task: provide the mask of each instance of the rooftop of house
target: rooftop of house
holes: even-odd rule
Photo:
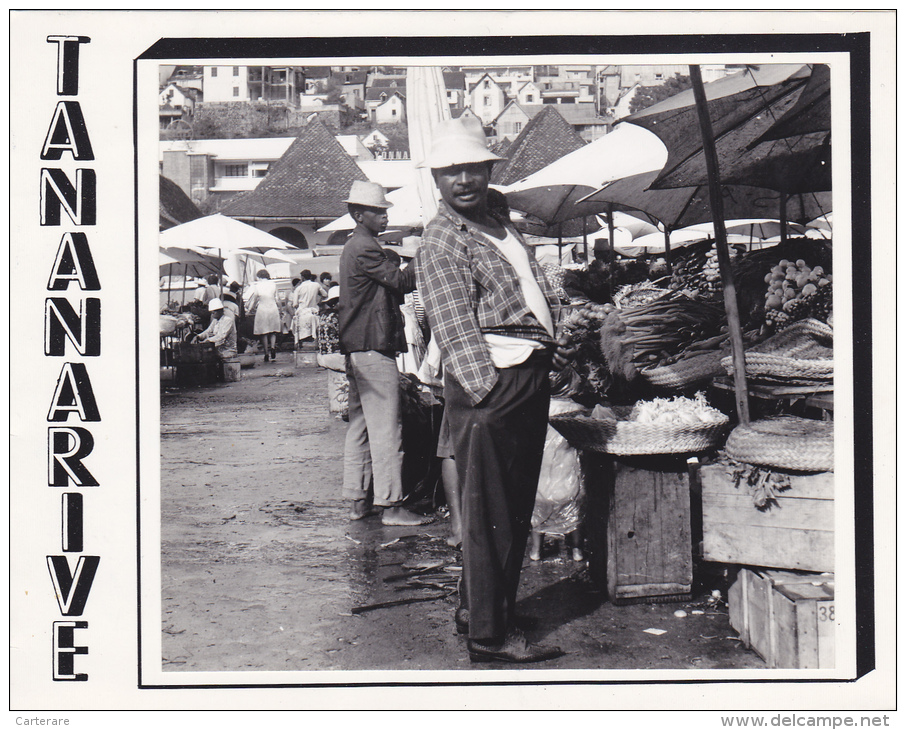
[[[237,195],[224,206],[223,213],[232,217],[313,218],[335,218],[347,213],[347,205],[344,201],[354,181],[369,179],[322,122],[316,118],[309,121],[281,158],[272,164],[266,176],[254,190]]]
[[[178,185],[171,180],[161,175],[159,179],[159,196],[160,222],[161,230],[203,217],[203,213]]]
[[[566,121],[554,105],[545,105],[543,109],[531,118],[506,151],[506,160],[495,164],[492,172],[491,183],[507,185],[517,181],[545,167],[560,158],[582,147],[586,144],[570,123]]]

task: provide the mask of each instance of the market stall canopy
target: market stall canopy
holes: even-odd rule
[[[829,73],[827,66],[766,64],[747,67],[741,72],[704,85],[722,183],[762,187],[786,193],[820,192],[831,190],[831,167]],[[669,151],[665,165],[650,185],[655,188],[676,188],[709,184],[694,94],[691,88],[622,120],[648,129],[661,139]]]
[[[178,248],[165,248],[161,247],[159,253],[160,274],[163,275],[172,273],[186,276],[201,277],[214,273],[219,273],[223,265],[223,258],[194,250]]]
[[[214,214],[173,227],[160,233],[160,246],[166,248],[180,248],[188,250],[202,249],[206,252],[218,252],[222,255],[226,254],[248,252],[262,253],[274,249],[293,249],[293,246],[270,234],[247,224],[220,214]]]
[[[626,124],[621,125],[605,136],[563,157],[544,168],[513,184],[500,188],[507,198],[510,208],[531,215],[549,225],[603,212],[608,207],[592,200],[581,201],[607,182],[634,174],[660,171],[667,159],[667,149],[655,134],[636,126]]]
[[[670,236],[670,243],[671,249],[679,248],[710,239],[714,237],[713,232],[705,230],[685,229],[672,232]],[[641,249],[650,254],[665,253],[666,249],[663,232],[658,232],[633,239],[629,246],[619,248]],[[728,234],[728,245],[747,244],[753,242],[748,235]]]
[[[658,189],[651,188],[659,173],[655,171],[627,177],[607,184],[586,197],[583,202],[600,204],[610,202],[617,208],[643,212],[669,230],[714,222],[707,184],[680,188]],[[729,220],[760,218],[778,219],[781,212],[781,192],[746,185],[722,185],[724,216]],[[813,192],[788,195],[785,201],[786,220],[804,224],[832,210],[832,201],[830,192]]]

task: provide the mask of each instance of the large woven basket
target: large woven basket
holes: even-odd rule
[[[833,331],[830,326],[815,319],[808,319],[797,322],[759,344],[747,350],[745,354],[746,373],[756,379],[763,379],[773,382],[808,383],[815,381],[832,381],[834,373],[833,348]],[[720,362],[731,377],[734,373],[732,357],[728,355]]]
[[[642,423],[626,420],[608,421],[592,418],[585,412],[550,417],[550,424],[576,449],[623,456],[666,454],[698,453],[710,450],[720,443],[729,425],[729,419],[725,416],[721,421],[691,425],[683,424],[664,424]],[[614,407],[613,411],[621,418],[628,417],[631,407]]]
[[[737,426],[730,434],[725,445],[726,454],[736,461],[750,464],[794,471],[813,472],[834,471],[833,423],[790,416],[777,416]]]
[[[719,350],[705,352],[679,360],[669,365],[647,368],[641,371],[641,375],[650,383],[655,386],[667,388],[682,388],[702,381],[709,380],[718,375],[722,375],[724,371],[722,364],[723,352]]]

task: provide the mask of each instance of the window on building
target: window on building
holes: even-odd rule
[[[218,68],[216,67],[212,67],[211,70],[211,77],[217,77],[218,73]]]
[[[490,82],[487,78],[486,80],[485,78],[483,88],[485,89],[489,89],[490,87]]]
[[[514,125],[514,132],[517,134],[521,132],[522,128],[522,123],[520,122],[515,122]]]
[[[526,97],[526,103],[534,103],[534,98],[533,94],[527,94]]]
[[[252,171],[252,176],[256,178],[261,178],[265,177],[268,171],[268,168],[257,168]]]
[[[244,177],[248,176],[248,167],[247,163],[237,163],[235,164],[228,164],[223,166],[223,177]]]
[[[237,87],[233,87],[232,91],[232,95],[235,97],[238,97],[239,95],[239,88]]]
[[[491,106],[491,97],[489,96],[484,96],[483,101],[484,106],[488,107]]]
[[[235,78],[239,76],[239,67],[234,66],[233,68],[232,66],[232,74]]]

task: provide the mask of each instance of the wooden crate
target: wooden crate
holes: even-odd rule
[[[692,551],[689,483],[685,459],[669,457],[631,457],[610,458],[603,455],[583,454],[583,465],[586,475],[587,507],[586,538],[591,576],[597,582],[606,582],[608,596],[615,604],[667,598],[680,599],[691,594],[692,578]]]
[[[701,467],[703,558],[709,561],[794,570],[829,572],[834,571],[834,473],[807,475],[790,475],[790,489],[777,495],[777,503],[764,510],[757,509],[746,485],[735,486],[726,465],[715,464]]]
[[[728,592],[729,621],[745,644],[757,652],[771,668],[825,669],[835,667],[834,575],[827,573],[822,574],[780,571],[742,569]]]

